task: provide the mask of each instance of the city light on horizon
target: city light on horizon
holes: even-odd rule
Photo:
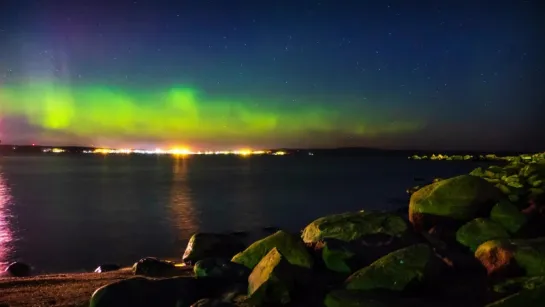
[[[83,153],[88,154],[101,154],[105,155],[110,154],[119,154],[123,155],[134,154],[159,155],[187,156],[194,155],[236,155],[240,156],[261,155],[273,155],[280,156],[285,155],[288,153],[284,151],[260,150],[243,149],[235,150],[218,150],[214,151],[210,150],[202,151],[193,151],[187,148],[179,148],[165,149],[157,148],[153,150],[133,149],[127,149],[123,148],[119,149],[103,148],[97,148],[90,150],[84,150]],[[43,150],[43,152],[52,152],[56,153],[65,152],[57,149],[48,148]]]

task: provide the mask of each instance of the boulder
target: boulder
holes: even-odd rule
[[[537,287],[544,286],[545,284],[545,276],[537,276],[535,277],[523,277],[508,279],[494,285],[493,288],[493,292],[500,294],[506,294],[510,295],[526,289],[533,289]]]
[[[196,277],[211,277],[220,278],[237,281],[246,281],[248,277],[251,272],[252,271],[245,266],[237,263],[235,263],[223,258],[205,258],[207,259],[200,260],[196,262],[193,268]]]
[[[197,233],[192,236],[189,241],[183,256],[182,259],[185,263],[193,264],[198,261],[207,258],[229,258],[241,251],[244,250],[245,246],[239,238],[233,235],[209,233]]]
[[[331,239],[326,239],[323,246],[322,251],[322,258],[325,265],[328,269],[338,273],[344,273],[349,274],[353,272],[355,265],[353,260],[356,258],[357,253],[348,243],[339,240]]]
[[[507,232],[501,225],[489,219],[483,218],[478,218],[469,222],[464,225],[457,231],[456,236],[458,242],[474,251],[483,243],[490,240],[499,239],[504,239],[509,238],[509,234]]]
[[[141,259],[133,265],[132,270],[135,275],[140,275],[152,277],[162,277],[173,276],[177,270],[174,263],[169,261],[162,260],[152,257],[148,257]]]
[[[436,258],[431,248],[425,244],[416,244],[393,252],[379,259],[370,265],[357,271],[348,278],[345,282],[345,288],[351,290],[381,290],[402,291],[407,290],[408,286],[420,286],[429,279],[433,273],[437,274],[441,265],[439,264],[440,260]]]
[[[338,214],[327,216],[317,219],[304,228],[302,238],[305,243],[315,243],[327,238],[335,239],[347,242],[379,234],[402,238],[408,231],[408,225],[402,217],[392,213],[359,211],[359,212]]]
[[[540,282],[529,287],[524,288],[518,292],[502,299],[493,303],[486,305],[486,307],[516,307],[523,306],[527,307],[536,306],[543,306],[545,301],[545,283]]]
[[[512,234],[517,233],[524,225],[527,221],[526,217],[517,207],[506,200],[503,200],[498,203],[492,208],[490,216],[491,220],[501,225]]]
[[[154,280],[154,288],[155,288],[153,304],[148,306],[181,306],[186,307],[205,297],[213,297],[220,294],[224,287],[224,282],[213,278],[207,279],[198,279],[191,277],[174,277]]]
[[[152,281],[142,277],[135,277],[132,278],[112,283],[99,288],[92,294],[89,306],[92,307],[114,307],[123,306],[140,307],[155,306],[155,288]]]
[[[249,268],[252,269],[260,262],[262,258],[274,248],[276,248],[285,258],[291,264],[307,268],[312,268],[313,264],[313,259],[306,247],[299,237],[284,231],[279,231],[274,234],[253,243],[245,250],[234,256],[231,261],[237,263],[244,265]]]
[[[409,218],[414,227],[419,231],[426,231],[438,224],[443,223],[463,223],[471,220],[477,217],[488,215],[493,205],[497,203],[503,196],[499,190],[485,180],[475,176],[469,175],[463,175],[447,179],[425,186],[411,195],[409,207]]]
[[[6,273],[11,276],[16,277],[27,277],[31,275],[31,268],[28,264],[21,262],[13,262],[6,267],[5,272]]]
[[[121,268],[119,265],[115,264],[103,264],[99,266],[93,271],[96,273],[102,273],[106,272],[115,271],[121,269]]]
[[[250,302],[258,306],[265,305],[288,304],[292,299],[292,291],[294,290],[296,282],[296,272],[288,260],[281,253],[277,248],[272,248],[259,262],[253,270],[248,279],[248,293]]]
[[[545,275],[545,238],[536,238],[538,239],[516,240],[493,240],[485,242],[478,247],[475,253],[475,257],[486,267],[489,275],[505,277],[514,276],[540,276]]]

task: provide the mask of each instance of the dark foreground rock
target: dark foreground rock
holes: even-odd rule
[[[245,266],[237,263],[232,262],[227,259],[221,258],[207,258],[199,261],[194,265],[194,272],[196,277],[209,277],[220,278],[233,281],[246,281],[251,272],[251,270]]]
[[[21,262],[14,262],[10,264],[9,264],[5,271],[9,276],[18,277],[27,277],[31,275],[31,268],[28,264]]]
[[[425,244],[417,244],[391,253],[381,258],[372,264],[356,272],[345,281],[346,289],[353,290],[363,290],[367,291],[376,289],[383,290],[401,291],[410,290],[406,287],[420,287],[425,284],[431,282],[435,276],[441,272],[442,266],[438,258],[436,258],[431,248]]]
[[[245,246],[237,236],[227,234],[205,233],[197,233],[191,237],[182,258],[183,262],[190,264],[193,264],[200,260],[208,258],[226,258],[230,259],[234,255],[245,249]]]
[[[142,307],[167,307],[178,306],[182,307],[190,306],[199,300],[211,296],[217,296],[221,297],[222,293],[228,289],[224,282],[213,278],[203,279],[198,279],[190,277],[179,277],[160,279],[150,279],[142,277],[135,277],[107,285],[96,290],[93,294],[90,301],[90,307],[117,307],[121,306]]]

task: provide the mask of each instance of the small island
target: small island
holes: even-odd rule
[[[545,153],[514,156],[452,156],[438,155],[409,157],[414,160],[497,161],[487,168],[478,167],[468,174],[441,179],[408,190],[410,197],[409,206],[393,212],[363,211],[343,213],[318,218],[302,228],[300,235],[280,230],[247,245],[239,234],[213,233],[197,233],[192,236],[183,255],[176,262],[148,257],[139,260],[131,267],[125,268],[104,264],[93,273],[32,276],[26,264],[14,263],[6,272],[14,276],[0,279],[3,306],[88,306],[99,307],[122,306],[297,306],[485,306],[490,307],[541,306],[545,299]]]

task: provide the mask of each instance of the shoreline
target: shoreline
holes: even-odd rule
[[[503,162],[485,169],[478,168],[467,174],[445,179],[438,179],[410,191],[409,212],[408,221],[400,217],[401,209],[394,212],[351,212],[322,217],[304,227],[300,240],[307,246],[297,251],[303,244],[292,242],[293,238],[281,230],[273,234],[263,232],[263,236],[245,249],[235,248],[239,253],[232,258],[231,263],[239,263],[252,269],[270,264],[262,264],[265,259],[277,257],[286,258],[291,264],[283,264],[286,268],[296,264],[311,268],[313,262],[321,262],[313,271],[317,278],[310,283],[322,282],[323,274],[327,276],[328,289],[333,281],[337,288],[340,282],[335,278],[353,273],[344,284],[354,283],[347,289],[361,290],[375,287],[366,284],[366,280],[356,281],[376,261],[385,261],[397,252],[416,253],[421,257],[429,257],[426,261],[448,273],[446,278],[423,269],[417,275],[423,274],[437,283],[444,283],[447,288],[467,279],[468,285],[446,290],[441,288],[450,298],[467,296],[467,302],[486,302],[486,306],[497,306],[495,301],[510,300],[514,296],[530,291],[533,296],[524,299],[531,301],[538,295],[545,295],[545,265],[545,249],[535,247],[538,263],[524,264],[529,258],[521,258],[514,262],[490,264],[486,261],[502,261],[487,250],[487,244],[506,244],[507,240],[518,240],[530,248],[545,239],[540,226],[543,220],[531,220],[529,216],[545,218],[545,204],[543,200],[545,184],[543,171],[536,171],[534,166],[545,167],[545,153],[518,157],[495,157],[497,162]],[[0,277],[0,306],[88,306],[91,296],[98,288],[127,280],[136,276],[146,276],[154,280],[184,277],[194,280],[203,280],[202,276],[209,276],[190,265],[184,265],[158,260],[149,261],[145,258],[136,263],[134,267],[101,273],[61,273],[45,274],[27,277]],[[482,197],[477,195],[504,195],[497,199],[493,208],[481,203],[488,209],[485,213],[474,211],[464,211],[463,223],[449,221],[451,213],[459,222],[460,218],[457,212],[428,206],[436,206],[438,202],[420,203],[427,197],[433,198],[433,191],[463,179],[478,187],[477,191],[468,189],[467,183],[461,186],[461,191],[482,202]],[[349,294],[344,290],[327,291],[324,303],[328,307],[369,300],[367,296]],[[513,276],[535,281],[536,277],[540,278],[537,285],[527,289],[523,286],[515,293],[511,288],[502,292],[488,289],[499,281],[510,282]],[[182,261],[187,262],[189,255],[204,245],[216,246],[215,253],[221,257],[234,246],[221,246],[226,242],[207,243],[194,235],[190,240]],[[392,290],[411,293],[407,300],[417,305],[428,306],[442,301],[436,297],[444,293],[420,297],[421,293],[395,286]],[[345,260],[359,254],[363,243],[365,252],[376,252],[376,256],[371,257],[353,267],[354,263]],[[496,272],[497,266],[513,265],[513,263],[533,272],[513,271],[514,275],[504,275],[504,271]],[[251,246],[273,244],[267,241],[274,241],[273,249],[257,258]],[[223,236],[237,237],[232,234],[210,234],[212,242]],[[448,219],[438,219],[435,210],[445,210]],[[372,225],[363,229],[333,226],[348,225]],[[379,299],[389,302],[403,298],[390,298],[379,294]],[[441,206],[448,206],[453,199],[443,197]],[[441,257],[423,256],[431,249]],[[536,229],[526,229],[525,224],[538,224]],[[482,275],[477,267],[488,270],[488,276]],[[333,238],[341,243],[340,247],[327,240]],[[411,261],[409,256],[404,255],[400,263]],[[292,250],[303,254],[291,257]],[[283,282],[284,275],[280,280],[268,281],[274,283]],[[323,228],[333,227],[335,234]],[[360,243],[357,248],[350,244],[356,241]],[[193,264],[203,257],[188,261]],[[358,240],[359,232],[367,232]],[[252,285],[252,274],[247,281]],[[210,249],[205,254],[215,254]],[[311,253],[305,261],[305,253]],[[401,268],[397,274],[405,274]],[[428,210],[435,215],[426,215]],[[138,264],[145,268],[139,271]],[[336,272],[330,281],[332,271]],[[467,306],[485,306],[481,304]],[[480,288],[481,279],[484,286]],[[288,244],[288,249],[282,244]]]

